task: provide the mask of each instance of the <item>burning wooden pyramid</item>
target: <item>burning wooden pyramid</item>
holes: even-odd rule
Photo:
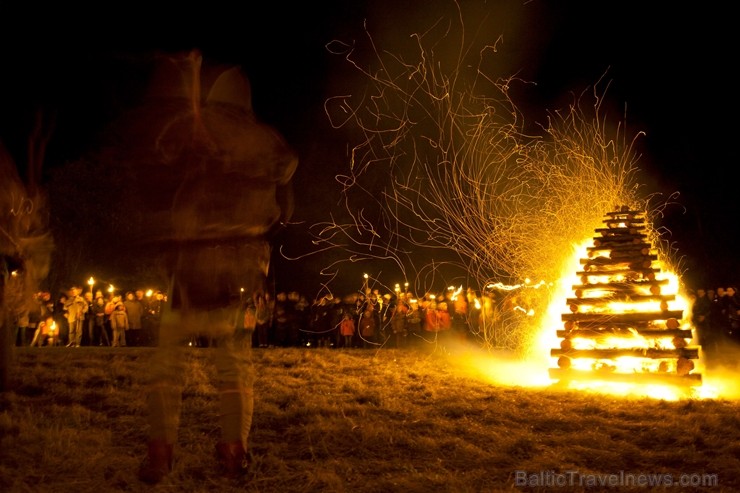
[[[688,346],[692,339],[692,329],[681,329],[683,310],[673,310],[669,307],[676,299],[676,293],[666,293],[670,279],[661,279],[660,270],[654,263],[657,259],[647,238],[643,214],[623,206],[617,211],[607,213],[604,220],[606,227],[597,229],[592,246],[588,248],[588,257],[581,260],[582,270],[577,272],[581,283],[573,286],[574,297],[566,300],[570,312],[561,314],[565,327],[556,334],[561,339],[560,348],[551,349],[551,356],[557,359],[557,368],[550,368],[550,377],[563,383],[575,381],[601,381],[644,384],[701,385],[701,374],[693,373],[700,350],[699,346]]]

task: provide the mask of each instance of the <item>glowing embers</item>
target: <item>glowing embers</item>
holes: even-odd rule
[[[678,277],[669,274],[661,275],[660,264],[643,231],[645,227],[639,213],[623,207],[618,211],[608,213],[605,222],[608,227],[598,229],[592,246],[587,248],[587,257],[580,260],[583,270],[576,273],[581,284],[573,284],[573,297],[567,298],[566,303],[569,313],[562,313],[563,329],[556,331],[561,347],[551,349],[550,355],[556,362],[557,368],[550,368],[550,377],[564,383],[598,382],[602,384],[673,385],[701,386],[701,374],[693,373],[701,348],[688,346],[693,337],[691,328],[680,328],[686,303],[678,294]]]

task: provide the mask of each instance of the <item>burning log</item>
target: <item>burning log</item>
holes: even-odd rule
[[[675,310],[673,311],[650,312],[612,313],[580,313],[562,314],[560,318],[564,321],[573,321],[581,324],[581,322],[602,324],[615,323],[625,323],[641,321],[645,321],[666,320],[670,318],[682,319],[683,310]]]
[[[608,218],[601,221],[609,227],[640,227],[644,226],[644,218],[623,219],[617,218]]]
[[[660,269],[651,268],[639,269],[618,267],[607,271],[577,271],[576,273],[580,278],[582,284],[589,284],[589,278],[593,277],[614,276],[618,277],[623,276],[626,281],[633,281],[641,279],[655,280],[655,274],[659,273]]]
[[[699,347],[689,347],[673,349],[643,348],[620,348],[598,349],[573,349],[567,350],[560,348],[555,348],[551,349],[551,357],[566,356],[572,358],[589,358],[602,360],[607,359],[613,359],[621,357],[629,357],[655,359],[676,358],[683,358],[688,360],[699,358]]]
[[[563,356],[561,356],[558,360],[557,365],[558,363],[558,367],[562,369],[566,369],[570,368],[571,364],[571,362],[570,358]]]
[[[622,256],[610,257],[601,256],[579,260],[584,266],[584,270],[589,271],[593,268],[595,268],[625,264],[638,269],[645,269],[650,268],[653,261],[657,260],[657,255],[644,255],[640,254],[630,256],[626,255]]]
[[[612,249],[610,252],[609,257],[613,259],[622,259],[639,258],[643,259],[648,258],[653,258],[657,259],[657,256],[653,255],[651,257],[649,248],[641,248],[638,253],[632,250],[618,249]]]
[[[633,329],[632,326],[623,326],[621,327],[609,327],[602,330],[585,329],[557,330],[556,335],[560,338],[579,338],[596,339],[606,337],[615,337],[634,338],[635,334],[648,339],[653,338],[676,337],[691,339],[693,336],[691,329]]]
[[[690,376],[690,372],[694,369],[695,366],[693,362],[686,358],[683,357],[678,359],[677,366],[677,371],[678,375],[685,376]]]
[[[616,330],[620,329],[629,330],[633,329],[637,331],[648,330],[655,330],[678,329],[678,326],[671,326],[667,323],[659,323],[662,321],[643,320],[626,322],[612,321],[605,322],[603,321],[586,321],[582,320],[577,322],[572,320],[563,322],[566,330],[570,330],[576,328],[587,330]]]
[[[612,301],[596,302],[592,302],[592,300],[597,300],[594,298],[585,298],[581,299],[579,303],[572,303],[568,305],[571,312],[573,313],[577,313],[581,311],[581,307],[587,307],[602,308],[608,308]],[[664,301],[660,301],[660,310],[664,312],[669,310],[668,301],[662,300]]]
[[[626,243],[619,241],[615,241],[613,245],[607,245],[595,246],[587,247],[587,251],[590,256],[596,252],[616,250],[635,251],[641,251],[644,249],[650,250],[652,247],[649,243],[645,242],[641,242],[637,243],[631,242]],[[608,243],[605,239],[601,241]]]
[[[632,210],[626,204],[621,206],[615,206],[620,210],[616,211],[607,212],[606,215],[612,217],[620,217],[624,216],[629,218],[633,218],[638,216],[642,214],[642,211]]]
[[[570,304],[583,305],[604,306],[614,302],[633,302],[666,301],[671,301],[675,300],[675,295],[655,295],[651,294],[647,295],[618,293],[613,296],[605,297],[567,298],[566,303]]]
[[[678,349],[684,348],[688,345],[687,344],[686,338],[685,338],[677,336],[672,339],[672,341],[673,345]]]
[[[631,226],[629,227],[619,227],[597,228],[595,231],[600,234],[604,237],[609,237],[617,235],[624,236],[626,235],[631,236],[640,236],[645,237],[645,235],[638,232],[646,229],[643,227],[635,227]]]
[[[623,281],[603,283],[596,283],[577,285],[573,285],[574,293],[579,298],[583,297],[583,292],[588,291],[598,290],[605,291],[611,291],[619,293],[628,293],[641,294],[640,288],[647,288],[649,292],[653,293],[654,289],[669,283],[669,280],[649,280],[645,281]]]
[[[629,244],[635,245],[644,243],[647,236],[643,234],[638,235],[614,236],[594,238],[593,246],[598,247],[621,246]]]

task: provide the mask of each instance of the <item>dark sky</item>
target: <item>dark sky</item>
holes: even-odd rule
[[[307,212],[331,207],[315,180],[330,180],[344,159],[344,137],[328,128],[322,102],[340,88],[344,64],[324,48],[330,40],[361,38],[363,21],[386,44],[407,37],[412,28],[448,13],[451,1],[360,1],[270,2],[255,10],[254,2],[157,3],[157,8],[137,1],[93,4],[21,2],[0,0],[0,51],[3,67],[0,77],[0,137],[19,163],[23,163],[25,141],[35,109],[56,115],[56,127],[46,165],[55,166],[84,154],[93,144],[97,133],[136,99],[141,89],[143,62],[154,52],[198,48],[211,60],[243,65],[252,82],[254,108],[260,118],[277,127],[298,151],[302,162],[297,173],[299,219],[317,217]],[[549,2],[504,2],[462,1],[463,9],[488,14],[491,41],[499,29],[505,34],[505,61],[524,78],[538,84],[524,103],[535,119],[543,118],[544,110],[558,108],[603,76],[611,82],[607,96],[613,106],[625,111],[630,128],[647,132],[640,142],[642,178],[648,189],[668,196],[678,191],[677,206],[668,207],[665,220],[692,283],[722,284],[739,282],[737,180],[738,151],[736,146],[738,100],[733,76],[737,45],[730,7],[696,3],[684,5],[628,0]]]

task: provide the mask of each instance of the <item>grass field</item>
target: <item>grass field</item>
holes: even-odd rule
[[[495,383],[465,362],[469,355],[420,350],[255,349],[255,411],[249,447],[251,462],[247,480],[238,484],[218,477],[214,448],[218,434],[211,348],[187,349],[189,362],[181,429],[173,474],[157,487],[148,487],[137,479],[138,464],[146,452],[145,378],[154,350],[150,348],[51,348],[16,348],[10,390],[0,397],[0,492],[70,492],[74,493],[114,491],[405,492],[585,491],[640,491],[667,490],[641,484],[647,481],[680,482],[697,491],[736,491],[740,489],[740,407],[735,399],[668,401]],[[503,381],[517,381],[518,365],[494,358],[491,363]]]

